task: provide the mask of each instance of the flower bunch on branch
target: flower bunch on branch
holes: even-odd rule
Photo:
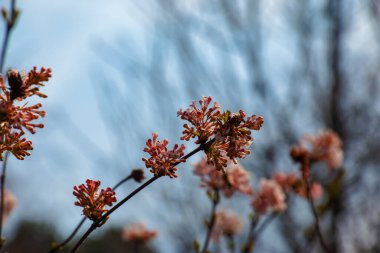
[[[92,220],[98,220],[107,210],[104,206],[112,206],[113,203],[117,201],[115,196],[115,192],[109,187],[105,189],[101,189],[99,193],[100,181],[96,181],[88,179],[86,181],[86,185],[82,184],[78,186],[74,186],[74,190],[73,194],[79,199],[74,204],[83,208],[83,215]]]
[[[147,159],[145,158],[141,159],[144,161],[147,168],[151,168],[150,172],[151,172],[156,176],[168,176],[171,178],[177,177],[176,172],[177,168],[172,165],[183,162],[187,159],[182,158],[184,154],[185,147],[182,143],[181,145],[175,144],[172,150],[168,150],[167,146],[169,142],[167,139],[160,141],[157,140],[158,134],[153,132],[152,139],[148,139],[146,143],[147,147],[143,150],[151,156]]]
[[[8,86],[5,85],[4,77],[0,76],[0,133],[0,160],[4,159],[2,155],[5,151],[13,152],[11,153],[17,158],[23,160],[25,156],[30,155],[29,151],[33,149],[32,142],[24,138],[25,130],[33,134],[36,132],[36,128],[43,128],[43,123],[33,123],[38,119],[45,116],[45,111],[41,110],[42,104],[40,103],[28,106],[26,99],[36,95],[37,97],[46,98],[47,96],[40,92],[40,87],[44,86],[44,82],[48,81],[51,76],[51,69],[40,68],[39,72],[35,66],[29,73],[22,75],[16,70],[9,70],[7,76],[8,82]]]
[[[184,130],[181,139],[188,140],[191,138],[197,138],[195,143],[200,144],[204,144],[211,139],[213,140],[205,149],[208,163],[213,165],[218,170],[224,170],[227,166],[227,157],[236,164],[238,158],[244,158],[250,153],[249,148],[252,143],[253,139],[251,135],[251,130],[259,131],[263,123],[263,117],[254,115],[247,118],[243,110],[233,113],[228,110],[222,112],[219,104],[215,102],[212,107],[208,108],[213,98],[209,97],[203,97],[199,102],[200,108],[197,108],[195,101],[191,103],[188,109],[184,111],[181,108],[176,114],[193,125],[184,124]]]

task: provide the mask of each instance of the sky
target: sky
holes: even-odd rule
[[[113,156],[114,146],[107,133],[108,129],[98,103],[99,89],[97,85],[102,82],[112,82],[113,80],[101,79],[102,72],[113,71],[102,67],[109,59],[98,51],[99,45],[112,44],[119,36],[124,36],[136,51],[134,57],[145,57],[147,53],[145,46],[153,28],[154,9],[127,1],[101,1],[95,0],[87,1],[61,0],[57,1],[38,0],[34,1],[17,1],[21,15],[11,37],[5,65],[5,69],[12,68],[28,71],[34,66],[50,67],[53,71],[53,75],[42,91],[49,96],[43,103],[43,108],[48,114],[42,121],[46,126],[30,138],[34,148],[31,155],[22,162],[12,157],[9,160],[6,187],[12,191],[17,199],[17,208],[12,214],[5,227],[5,235],[11,235],[18,222],[24,219],[47,222],[53,224],[63,236],[68,235],[83,216],[79,207],[74,206],[73,186],[84,183],[86,179],[100,179],[104,187],[115,185],[123,177],[127,176],[132,168],[144,166],[141,160],[145,140],[128,144],[132,151],[119,159],[125,162],[125,166],[114,171]],[[171,252],[171,244],[163,243],[170,232],[170,226],[165,230],[157,221],[163,214],[159,212],[160,204],[154,199],[175,189],[180,190],[186,178],[182,178],[176,181],[163,178],[161,184],[155,184],[127,203],[133,208],[120,208],[107,223],[121,227],[132,221],[143,221],[149,228],[160,229],[161,236],[155,242],[163,252]],[[145,100],[149,100],[149,91],[142,87],[134,90],[138,95],[128,95],[130,101],[143,111],[139,114],[145,114],[143,121],[149,122],[149,112],[144,106]],[[121,187],[117,192],[118,196],[124,196],[139,185],[135,181]],[[183,218],[180,213],[170,215],[166,219],[179,221]],[[150,137],[153,127],[147,127],[146,138]],[[1,0],[0,5],[8,7],[9,1]],[[191,177],[191,173],[188,169],[183,176]],[[0,34],[5,34],[3,25],[0,29]],[[181,106],[191,102],[181,102]],[[176,109],[172,110],[174,119]],[[199,228],[203,222],[199,219]],[[199,192],[205,200],[204,193]],[[146,170],[147,177],[151,174]]]
[[[111,149],[106,140],[106,130],[100,116],[93,88],[94,82],[90,68],[93,62],[100,61],[99,56],[94,50],[93,41],[110,42],[120,30],[133,35],[137,41],[145,29],[144,24],[146,17],[142,16],[137,6],[119,1],[81,1],[18,1],[17,4],[22,13],[12,34],[5,64],[6,68],[14,68],[27,71],[34,66],[50,67],[53,71],[53,76],[42,91],[50,96],[43,102],[47,115],[43,122],[46,127],[31,137],[34,147],[32,155],[23,161],[10,158],[7,185],[15,194],[18,200],[18,206],[9,223],[17,222],[22,218],[32,218],[53,220],[62,232],[67,232],[80,220],[80,208],[73,206],[72,187],[84,182],[87,178],[106,177],[110,172],[94,171],[94,164],[86,158],[86,151],[96,149],[101,153],[108,153]],[[114,178],[104,179],[104,184],[115,184],[118,179],[114,174]],[[71,139],[81,132],[82,143],[77,144]],[[0,5],[7,7],[10,2],[1,0]],[[6,233],[10,232],[12,225],[6,226]],[[3,25],[0,34],[5,34]]]

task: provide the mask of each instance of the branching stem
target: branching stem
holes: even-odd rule
[[[104,223],[112,213],[120,207],[139,192],[148,186],[162,176],[154,176],[136,189],[123,199],[114,206],[103,215],[98,220],[94,221],[90,227],[80,239],[71,251],[71,253],[72,253],[76,252],[90,234],[97,228],[104,224]],[[182,158],[186,160],[187,159],[198,152],[202,150],[208,145],[214,141],[215,140],[211,140],[208,142],[200,145],[195,149],[186,155],[182,157]],[[172,165],[173,167],[176,166],[182,162],[177,162]]]

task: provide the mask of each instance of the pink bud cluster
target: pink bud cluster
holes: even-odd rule
[[[107,210],[104,206],[112,206],[114,201],[116,202],[115,192],[109,187],[105,189],[102,189],[98,192],[100,184],[100,181],[96,181],[88,179],[86,181],[86,185],[82,184],[78,186],[74,186],[73,195],[77,197],[78,201],[75,202],[75,205],[83,208],[83,214],[88,218],[95,221],[99,219]]]
[[[224,210],[217,211],[215,214],[215,224],[212,230],[211,239],[212,237],[213,241],[218,242],[220,237],[223,236],[231,237],[240,233],[241,233],[244,225],[244,223],[240,217],[235,213],[233,211],[224,209]]]
[[[307,191],[305,181],[294,173],[274,172],[273,177],[274,181],[281,186],[284,191],[284,192],[288,193],[293,192],[298,195],[302,197],[307,198]],[[313,182],[311,186],[311,193],[312,199],[316,200],[317,199],[323,196],[323,188],[319,183],[315,182]]]
[[[304,164],[309,161],[310,163],[315,162],[324,161],[330,169],[335,169],[340,167],[342,163],[343,157],[342,143],[338,135],[331,130],[325,130],[316,135],[307,135],[303,138],[299,144],[293,147],[291,151],[291,155],[294,160]]]
[[[287,206],[286,203],[286,196],[281,186],[271,179],[260,179],[260,189],[254,196],[252,203],[254,210],[259,214],[265,214],[270,208],[275,212],[281,212],[285,210]]]
[[[6,87],[2,76],[0,76],[0,89],[2,93],[0,93],[0,158],[2,161],[2,155],[4,151],[11,151],[17,158],[22,160],[26,156],[31,155],[28,151],[33,149],[31,142],[26,140],[23,136],[26,130],[33,134],[36,132],[36,128],[43,128],[43,124],[39,123],[37,124],[33,121],[45,116],[45,111],[39,110],[43,105],[39,103],[29,106],[24,101],[26,98],[31,97],[35,95],[44,98],[48,97],[39,91],[40,87],[45,85],[42,83],[48,81],[51,76],[51,69],[42,68],[38,72],[35,66],[29,73],[23,76],[16,70],[12,70],[8,71],[8,81],[9,87]],[[23,101],[22,105],[17,105],[15,101]]]
[[[144,152],[148,153],[151,157],[147,159],[145,158],[141,159],[144,161],[147,168],[151,168],[151,172],[156,176],[168,176],[171,178],[177,177],[176,172],[177,168],[174,166],[177,164],[185,161],[185,159],[181,158],[184,154],[185,145],[180,145],[175,144],[172,150],[168,150],[167,146],[169,142],[166,138],[162,141],[157,140],[157,133],[152,133],[152,139],[149,139],[146,143],[147,148],[144,148]]]
[[[266,213],[270,210],[277,212],[281,212],[285,210],[287,206],[286,202],[288,194],[293,193],[302,197],[307,198],[307,191],[306,184],[303,178],[299,177],[294,173],[275,172],[272,177],[272,179],[260,179],[260,189],[253,194],[252,206],[257,213],[262,215]],[[323,196],[323,187],[318,183],[314,182],[311,186],[311,197],[315,200]]]
[[[142,223],[134,223],[123,229],[123,231],[122,238],[127,241],[133,241],[137,242],[146,243],[157,237],[158,234],[157,231],[147,229],[145,225]]]
[[[250,196],[253,192],[250,184],[250,175],[241,165],[232,163],[230,160],[227,167],[224,172],[215,169],[213,165],[207,163],[206,157],[201,160],[201,161],[194,165],[194,174],[200,177],[201,181],[201,186],[209,190],[218,190],[222,192],[226,198],[231,197],[237,191]]]
[[[186,120],[192,124],[191,128],[185,123],[182,140],[188,140],[197,137],[196,143],[200,144],[204,144],[213,138],[213,142],[204,149],[207,157],[207,162],[215,166],[216,170],[223,170],[227,165],[226,156],[235,163],[237,158],[245,158],[250,152],[248,149],[252,143],[251,130],[260,130],[263,123],[263,117],[254,115],[246,119],[245,113],[241,110],[236,113],[232,113],[228,110],[221,113],[219,103],[214,103],[212,108],[208,108],[212,100],[212,97],[203,97],[199,102],[201,108],[197,108],[195,102],[192,102],[188,109],[184,112],[181,108],[177,114],[182,119]]]

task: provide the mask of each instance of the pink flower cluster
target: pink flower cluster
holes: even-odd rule
[[[218,170],[223,170],[227,165],[227,161],[226,156],[236,164],[236,158],[245,158],[250,152],[248,149],[252,143],[251,130],[259,131],[263,123],[263,117],[254,115],[245,119],[246,115],[242,110],[236,113],[232,113],[228,110],[221,113],[219,103],[214,103],[213,107],[208,108],[212,100],[212,97],[203,97],[199,102],[201,108],[197,108],[194,101],[185,112],[181,108],[177,114],[183,119],[191,123],[192,127],[185,124],[182,139],[186,140],[197,137],[196,143],[203,144],[212,139],[212,142],[204,149],[207,156],[207,162],[213,165]]]
[[[283,190],[279,184],[275,181],[271,179],[260,179],[260,189],[254,196],[252,203],[254,210],[259,214],[265,214],[271,208],[274,212],[281,212],[285,210],[287,206],[286,203],[286,196]]]
[[[8,81],[9,87],[6,87],[2,76],[0,76],[0,89],[2,93],[0,93],[0,159],[3,160],[2,155],[4,151],[9,151],[13,153],[15,157],[22,160],[26,156],[31,155],[28,151],[33,149],[30,141],[26,140],[23,136],[26,130],[33,134],[36,132],[36,128],[43,128],[43,124],[39,124],[33,123],[33,121],[45,116],[45,111],[39,110],[43,105],[39,103],[29,106],[24,101],[22,105],[17,105],[16,101],[22,101],[35,95],[44,98],[48,97],[39,91],[40,87],[45,85],[42,83],[48,81],[51,76],[51,69],[42,68],[38,72],[35,66],[29,73],[23,76],[17,70],[12,70],[8,71]]]
[[[281,212],[285,210],[287,206],[286,202],[287,194],[294,193],[302,197],[307,198],[307,190],[306,186],[305,181],[294,173],[275,172],[272,177],[272,179],[260,179],[260,188],[258,192],[254,193],[253,197],[252,206],[257,213],[262,215],[271,210],[275,212]],[[322,197],[323,193],[323,187],[318,183],[314,182],[311,186],[311,196],[314,200]]]
[[[208,164],[206,158],[203,158],[201,161],[194,165],[194,174],[200,177],[201,181],[201,186],[209,190],[220,190],[226,197],[230,197],[237,191],[250,196],[253,192],[250,184],[250,176],[249,172],[245,170],[241,165],[229,162],[227,167],[224,172],[215,169],[213,165]]]
[[[158,234],[156,231],[147,229],[144,224],[140,223],[134,223],[123,229],[123,231],[122,238],[127,241],[134,241],[139,242],[146,243],[155,238]]]
[[[171,178],[177,177],[176,172],[177,168],[174,166],[177,164],[185,161],[185,159],[181,158],[184,154],[185,145],[180,145],[175,144],[172,150],[169,151],[167,147],[168,143],[169,143],[167,139],[160,141],[157,140],[158,135],[155,133],[152,134],[152,139],[149,139],[146,143],[147,147],[143,149],[145,153],[146,151],[151,157],[147,159],[145,158],[141,159],[144,161],[147,168],[151,168],[151,172],[156,176],[168,176]]]
[[[88,179],[86,181],[86,185],[82,184],[78,186],[74,186],[73,195],[77,197],[78,201],[74,202],[76,206],[81,206],[83,209],[83,214],[88,218],[95,221],[101,217],[107,210],[104,206],[112,206],[114,201],[116,202],[115,192],[109,187],[105,189],[102,189],[98,192],[100,184],[100,181],[96,181]]]
[[[330,169],[335,169],[340,167],[342,163],[343,157],[342,143],[338,135],[331,130],[325,130],[316,135],[307,135],[300,141],[302,142],[291,149],[291,155],[295,161],[303,163],[307,161],[313,162],[324,161]]]
[[[226,236],[230,237],[240,233],[242,231],[244,224],[241,218],[235,213],[230,210],[220,210],[215,213],[215,222],[214,226],[212,230],[211,237],[213,241],[218,242],[220,237],[222,236]]]
[[[284,191],[284,192],[288,193],[293,192],[297,194],[302,197],[307,198],[306,185],[303,179],[299,177],[297,177],[295,173],[289,173],[287,174],[283,172],[277,172],[273,174],[273,178],[276,182],[276,183],[280,185]],[[313,182],[310,189],[312,198],[313,199],[315,200],[323,196],[323,188],[319,183],[315,182]]]
[[[211,108],[208,108],[213,98],[210,97],[203,97],[199,102],[200,108],[196,107],[195,101],[192,102],[186,112],[181,109],[176,113],[183,119],[189,121],[193,126],[189,128],[188,124],[184,124],[184,129],[182,138],[180,139],[188,141],[192,138],[198,137],[195,143],[199,144],[203,144],[207,142],[214,134],[215,129],[217,126],[217,121],[220,114],[220,106],[216,101]]]

